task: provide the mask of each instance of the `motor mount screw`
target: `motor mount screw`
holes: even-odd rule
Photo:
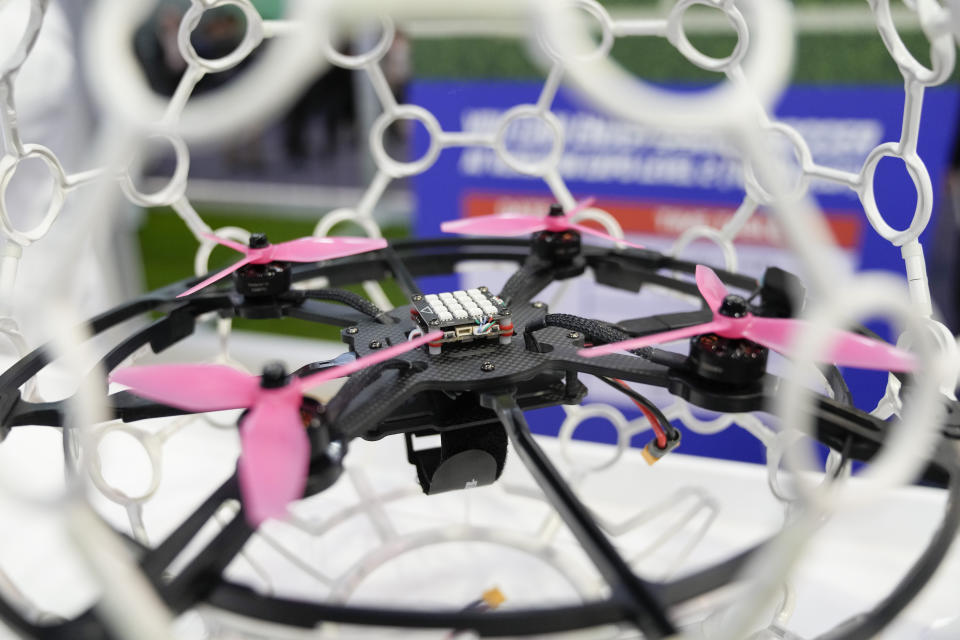
[[[359,331],[358,327],[354,326],[353,326],[346,329],[346,333],[353,335],[358,333]]]
[[[579,338],[581,333],[577,332],[569,332],[567,335],[568,338],[574,340]]]
[[[435,320],[431,320],[430,323],[433,326],[438,326],[440,323],[441,322],[437,319],[433,319]]]
[[[537,309],[541,309],[545,307],[545,303],[537,301],[539,302],[534,302],[533,301],[532,306]]]
[[[490,372],[495,370],[495,366],[492,362],[486,361],[488,362],[484,362],[481,366],[481,370],[485,372]]]
[[[423,296],[421,295],[414,295],[412,298],[413,301],[419,301],[423,300]]]
[[[383,344],[380,340],[374,340],[369,343],[369,348],[372,349],[378,349],[382,348]]]

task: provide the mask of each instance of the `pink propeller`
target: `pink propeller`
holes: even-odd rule
[[[303,392],[323,382],[351,374],[442,338],[442,331],[437,331],[377,352],[344,365],[326,369],[302,378],[288,378],[280,365],[267,365],[262,377],[252,376],[223,365],[162,365],[126,368],[114,372],[109,380],[127,386],[139,396],[188,411],[199,412],[243,408],[251,409],[240,424],[241,453],[238,463],[239,479],[248,521],[255,526],[267,518],[281,516],[288,503],[301,497],[306,485],[310,461],[310,443],[300,415]]]
[[[807,324],[803,321],[786,318],[771,318],[755,316],[749,312],[745,301],[738,296],[731,296],[716,274],[706,266],[698,265],[696,271],[697,287],[715,316],[710,322],[685,328],[581,350],[579,354],[585,357],[593,357],[665,343],[710,332],[729,339],[747,339],[787,355],[791,355],[795,337]],[[886,343],[846,331],[832,330],[829,338],[831,346],[825,360],[842,366],[889,371],[911,371],[917,367],[914,355]]]
[[[266,264],[274,261],[291,262],[312,262],[349,256],[385,248],[387,244],[384,239],[351,237],[306,237],[274,245],[269,244],[263,234],[252,234],[251,239],[251,247],[222,238],[214,234],[204,233],[203,237],[242,253],[246,256],[239,261],[217,273],[177,296],[178,298],[187,296],[221,279],[248,264]]]
[[[511,237],[535,233],[541,231],[561,232],[571,230],[621,243],[634,248],[644,247],[622,240],[618,240],[610,235],[587,226],[572,222],[571,218],[581,211],[592,206],[595,201],[594,197],[582,201],[564,215],[559,205],[554,205],[546,216],[535,216],[513,213],[505,213],[445,222],[440,225],[443,232],[464,235],[481,235]]]

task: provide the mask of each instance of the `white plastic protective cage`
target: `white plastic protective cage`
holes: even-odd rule
[[[101,169],[71,173],[50,149],[20,138],[13,83],[43,24],[46,0],[30,0],[25,30],[13,56],[0,62],[0,226],[5,240],[0,261],[0,328],[23,357],[31,350],[17,323],[43,315],[63,367],[82,379],[85,372],[79,312],[61,303],[66,285],[52,276],[41,298],[13,306],[20,257],[48,234],[69,198],[90,229],[109,227],[119,192],[136,207],[172,206],[200,244],[193,264],[197,275],[206,273],[213,243],[201,236],[210,232],[244,243],[251,233],[237,226],[211,230],[186,197],[191,145],[215,142],[276,116],[328,64],[364,72],[383,110],[370,127],[368,145],[377,171],[356,206],[328,212],[319,218],[313,233],[322,237],[344,222],[355,223],[373,238],[382,234],[373,213],[391,181],[428,171],[444,148],[490,147],[511,170],[541,179],[556,200],[569,209],[575,201],[558,168],[564,149],[564,126],[550,110],[559,87],[565,83],[605,113],[650,127],[724,136],[743,157],[746,195],[735,215],[723,228],[697,227],[681,235],[671,252],[678,255],[695,239],[709,239],[721,248],[726,270],[738,269],[736,237],[761,206],[770,208],[802,265],[811,303],[804,314],[814,329],[798,337],[798,350],[812,357],[791,363],[777,401],[778,429],[752,415],[722,415],[706,422],[679,399],[664,412],[696,432],[715,433],[736,424],[752,433],[767,448],[771,490],[790,512],[789,524],[754,563],[760,569],[739,602],[712,631],[712,638],[742,638],[766,602],[781,601],[778,611],[760,627],[782,629],[790,615],[783,589],[819,523],[830,512],[854,504],[840,482],[783,489],[780,468],[786,450],[811,428],[799,417],[813,355],[827,350],[827,329],[885,316],[902,330],[900,344],[914,348],[923,363],[907,398],[893,376],[874,414],[882,418],[899,415],[902,423],[863,474],[869,491],[856,492],[856,501],[873,499],[918,477],[939,437],[943,395],[955,400],[957,349],[954,337],[934,316],[920,235],[930,222],[935,192],[917,147],[925,88],[944,83],[954,70],[959,14],[934,0],[909,0],[930,45],[930,68],[917,61],[902,42],[891,15],[890,0],[869,0],[879,34],[905,80],[902,138],[878,145],[856,173],[818,165],[800,132],[769,114],[791,75],[794,33],[791,5],[785,0],[676,0],[658,19],[618,20],[594,0],[485,0],[481,3],[422,0],[289,0],[283,20],[264,20],[248,0],[193,0],[179,27],[178,45],[187,67],[173,97],[164,102],[147,87],[131,53],[130,41],[152,3],[104,0],[91,4],[82,41],[87,78],[102,119],[93,151]],[[532,47],[547,61],[543,88],[536,101],[507,110],[492,133],[446,131],[426,108],[396,102],[380,64],[393,42],[396,23],[456,19],[509,19],[528,26]],[[160,484],[164,443],[191,420],[176,419],[159,431],[103,421],[95,384],[76,396],[64,438],[69,459],[81,448],[95,453],[81,458],[85,474],[103,497],[127,509],[132,535],[146,544],[152,539],[143,522],[143,511]],[[101,613],[123,637],[171,637],[170,618],[116,538],[88,509],[79,481],[54,502],[67,508],[66,525],[92,566],[102,592]],[[488,541],[544,557],[573,582],[582,585],[549,542],[560,521],[551,512],[543,516],[536,544],[515,531],[456,524],[401,536],[380,507],[407,494],[375,494],[361,469],[351,469],[346,479],[370,506],[367,513],[385,545],[335,576],[294,558],[302,569],[324,584],[332,601],[345,601],[358,582],[379,564],[414,547],[449,541]],[[872,229],[901,250],[906,276],[852,273],[833,259],[825,219],[806,190],[812,179],[830,180],[857,193]],[[616,38],[665,38],[694,66],[723,74],[726,80],[703,92],[678,93],[644,82],[625,71],[609,55]],[[120,431],[140,441],[153,468],[149,486],[139,495],[131,496],[108,483],[95,452],[106,435]],[[16,228],[5,195],[18,167],[30,158],[42,160],[53,176],[54,193],[34,228]],[[617,462],[633,435],[650,428],[644,419],[629,421],[613,406],[569,407],[559,435],[564,453],[578,425],[591,418],[605,418],[618,430],[616,456],[585,467],[570,454],[572,486]],[[896,230],[879,208],[874,193],[874,174],[882,158],[902,159],[917,191],[916,208],[909,226]],[[226,5],[238,7],[246,17],[245,37],[231,54],[216,60],[201,59],[190,42],[204,12]],[[684,14],[696,4],[723,12],[738,38],[730,55],[718,59],[699,52],[684,30]],[[156,138],[168,142],[177,162],[168,184],[154,193],[143,193],[136,185],[138,153]],[[678,526],[707,529],[717,507],[710,496],[682,488],[643,517],[655,518],[677,508],[683,515]],[[505,143],[512,121],[537,118],[552,134],[550,151],[535,161],[515,155]],[[419,121],[429,137],[426,153],[404,163],[389,156],[382,140],[397,120]],[[341,27],[379,23],[377,43],[365,53],[346,55],[333,48]],[[191,94],[202,77],[235,68],[266,40],[276,41],[225,86],[194,99]],[[292,517],[289,523],[303,535],[320,537],[334,528],[350,508],[319,523]],[[589,208],[576,216],[598,222],[615,238],[624,238],[617,220],[603,209]],[[42,615],[16,587],[0,573],[0,591],[38,617]],[[49,274],[66,273],[80,248],[50,257]],[[390,301],[376,282],[364,284],[373,303],[390,309]],[[540,501],[543,497],[505,483],[502,495]],[[777,135],[792,146],[792,162],[774,151]],[[283,554],[284,545],[267,530],[257,537]],[[605,524],[605,531],[616,536],[637,524]],[[36,400],[44,396],[33,380],[23,391]],[[281,634],[241,621],[250,634]],[[256,573],[266,573],[250,552],[246,557]],[[618,635],[609,629],[595,632],[599,638]],[[219,329],[226,337],[230,321],[219,321]],[[696,534],[677,564],[700,539]],[[230,361],[224,338],[221,361]]]

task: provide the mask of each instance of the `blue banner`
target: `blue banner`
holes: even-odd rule
[[[743,169],[738,157],[722,140],[696,135],[675,135],[613,119],[595,111],[572,92],[561,90],[550,109],[563,126],[565,143],[558,169],[576,198],[595,196],[599,206],[616,216],[630,238],[653,249],[667,250],[683,231],[695,225],[723,226],[743,199]],[[776,117],[797,129],[809,145],[814,161],[824,166],[858,173],[868,153],[882,142],[899,140],[904,96],[902,87],[796,86],[786,91],[775,111]],[[416,235],[438,236],[441,221],[508,210],[542,212],[553,199],[543,180],[516,173],[488,147],[445,149],[431,169],[413,178],[417,202]],[[503,113],[515,105],[536,103],[542,84],[530,82],[417,81],[410,89],[410,100],[435,114],[443,130],[487,134],[496,131]],[[809,187],[827,216],[841,255],[857,269],[884,269],[904,274],[900,251],[872,231],[856,194],[843,185],[814,180]],[[929,169],[936,193],[940,197],[953,145],[960,93],[954,86],[927,90],[918,152]],[[737,239],[741,271],[759,276],[768,264],[795,270],[796,261],[786,252],[778,224],[762,210],[750,220]],[[881,161],[874,184],[880,210],[895,228],[907,227],[914,211],[917,195],[901,161],[890,159]],[[653,313],[631,299],[586,282],[568,290],[564,310],[614,321]],[[733,429],[719,436],[685,438],[682,452],[746,460],[762,460],[763,448],[741,430]],[[514,121],[503,133],[507,149],[519,159],[535,161],[546,156],[554,141],[552,132],[540,119],[523,118]],[[871,409],[882,392],[885,375],[851,371],[850,382],[859,406]],[[695,244],[682,253],[682,257],[722,265],[721,253],[711,244]],[[577,437],[610,441],[613,430],[600,424],[577,431]],[[412,157],[421,157],[430,141],[422,126],[415,132]],[[553,432],[561,419],[555,411],[535,421],[539,431]],[[436,279],[424,283],[425,290],[457,288],[457,282]],[[921,241],[927,246],[937,230],[937,210]],[[625,414],[634,415],[629,405],[622,405]],[[659,304],[657,313],[671,311]],[[634,314],[623,310],[636,304]]]

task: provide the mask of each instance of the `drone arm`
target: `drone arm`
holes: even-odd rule
[[[374,432],[381,423],[396,412],[399,407],[407,402],[419,390],[408,385],[402,374],[407,367],[407,362],[394,360],[381,363],[368,368],[351,377],[330,401],[326,408],[326,415],[333,427],[333,431],[345,434],[349,437],[361,437],[368,433]]]
[[[529,301],[554,281],[554,270],[548,265],[536,262],[526,262],[509,278],[499,296],[509,304],[525,303]]]
[[[386,258],[395,281],[401,288],[408,299],[424,294],[398,252],[391,245],[384,249],[383,254]]]
[[[600,528],[592,514],[576,495],[533,438],[523,413],[517,406],[513,394],[481,395],[481,403],[494,411],[502,423],[517,454],[551,503],[625,608],[632,621],[648,638],[663,638],[674,634],[675,630],[665,613],[664,607],[654,596],[652,586],[636,576]]]
[[[346,327],[353,326],[368,320],[368,316],[348,306],[306,297],[290,305],[284,307],[283,312],[284,316],[340,327]]]
[[[227,567],[242,550],[254,532],[246,520],[242,507],[219,532],[176,576],[173,580],[159,588],[162,596],[174,612],[180,613],[206,598],[222,579],[221,575]]]

